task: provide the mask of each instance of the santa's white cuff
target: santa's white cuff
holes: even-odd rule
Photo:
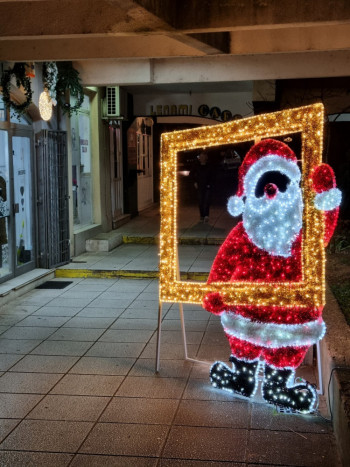
[[[271,348],[311,346],[323,338],[326,329],[325,324],[322,318],[301,324],[279,324],[267,322],[260,322],[251,320],[233,312],[226,312],[221,315],[221,322],[227,334],[234,337],[251,343],[255,345]]]
[[[315,207],[320,210],[325,211],[330,211],[336,208],[340,205],[342,196],[341,191],[337,188],[330,188],[332,189],[319,193],[317,193],[314,200]]]

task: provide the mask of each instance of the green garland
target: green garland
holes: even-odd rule
[[[44,88],[46,88],[52,101],[53,105],[56,105],[56,88],[58,77],[58,70],[57,66],[55,62],[44,62],[43,65],[43,74],[42,78],[43,80]]]
[[[30,78],[26,76],[25,71],[25,63],[15,63],[14,67],[4,72],[1,78],[1,83],[3,96],[3,100],[7,108],[12,108],[17,115],[20,116],[25,113],[28,108],[32,102],[32,96],[33,92],[31,88],[31,82]],[[26,101],[21,104],[17,104],[17,103],[11,100],[10,89],[11,91],[11,79],[14,75],[16,79],[16,86],[19,88],[22,84],[26,98]]]
[[[62,108],[64,114],[68,113],[71,117],[73,113],[77,113],[81,107],[83,103],[84,97],[84,93],[83,88],[80,82],[79,73],[78,71],[74,69],[70,63],[62,63],[62,62],[58,64],[58,79],[56,87],[57,104]],[[71,97],[76,97],[76,102],[74,106],[66,102],[65,94],[68,89]]]

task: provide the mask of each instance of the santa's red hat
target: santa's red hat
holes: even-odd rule
[[[263,157],[271,155],[280,157],[291,161],[296,164],[298,162],[295,154],[289,146],[280,141],[272,139],[265,139],[254,145],[247,153],[239,169],[238,176],[238,187],[236,195],[229,198],[228,203],[228,210],[231,215],[236,216],[240,215],[243,211],[244,207],[243,196],[245,196],[244,181],[247,173],[252,166],[254,164]]]

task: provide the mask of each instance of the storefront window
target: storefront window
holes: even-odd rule
[[[72,116],[71,121],[72,153],[72,176],[73,198],[74,225],[79,227],[93,223],[92,214],[92,191],[91,156],[91,140],[90,117],[90,106],[89,97],[85,96],[83,104],[78,114]]]

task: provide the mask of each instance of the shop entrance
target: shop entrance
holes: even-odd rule
[[[35,268],[35,249],[34,232],[35,228],[34,215],[33,182],[33,135],[31,129],[19,124],[9,124],[0,122],[0,283]]]

